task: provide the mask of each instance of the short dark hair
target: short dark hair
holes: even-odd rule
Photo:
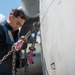
[[[21,18],[26,20],[26,17],[23,11],[19,9],[12,9],[12,12],[11,10],[10,15],[12,15],[17,18],[19,15],[20,17]]]

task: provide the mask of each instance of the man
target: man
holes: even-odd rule
[[[25,15],[23,11],[19,9],[12,9],[12,11],[11,11],[9,16],[7,21],[6,19],[5,21],[0,23],[0,61],[2,59],[4,55],[5,55],[10,51],[13,44],[14,42],[16,46],[17,47],[15,47],[17,51],[20,50],[20,49],[22,46],[24,42],[24,40],[18,41],[17,43],[18,37],[18,31],[21,26],[23,26],[24,23],[26,19]],[[0,75],[12,75],[12,55],[9,55],[6,60],[3,61],[0,65]],[[16,45],[20,44],[20,46],[19,47]]]

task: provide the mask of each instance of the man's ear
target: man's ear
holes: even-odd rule
[[[9,17],[10,22],[12,20],[13,16],[11,14]]]

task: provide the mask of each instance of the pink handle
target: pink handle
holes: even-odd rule
[[[27,62],[28,61],[31,65],[33,62],[33,51],[31,49],[28,54]]]
[[[24,41],[23,39],[19,39],[21,40],[17,40],[19,41],[15,43],[15,47],[16,51],[19,51],[23,45]]]

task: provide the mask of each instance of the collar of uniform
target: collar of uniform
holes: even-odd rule
[[[11,26],[8,24],[6,20],[5,19],[4,23],[7,28],[12,31],[13,30]]]

